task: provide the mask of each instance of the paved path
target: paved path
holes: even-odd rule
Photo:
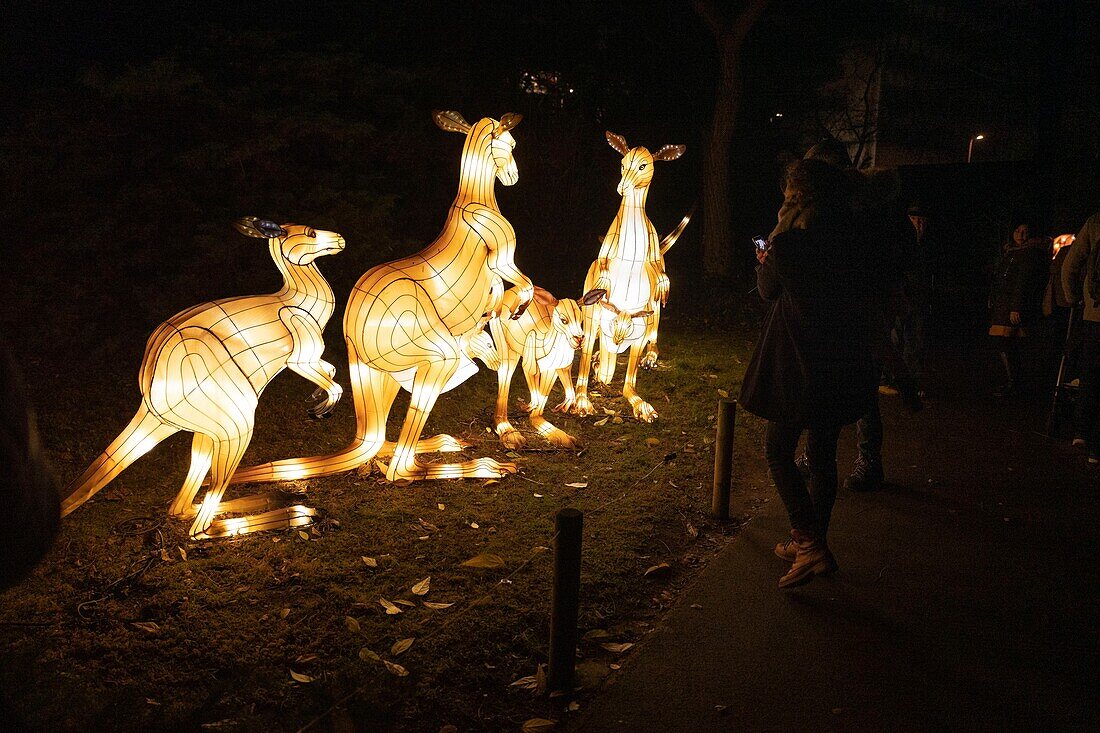
[[[784,566],[771,549],[788,528],[779,498],[773,499],[682,595],[662,626],[647,638],[573,726],[577,731],[876,730],[1097,730],[1098,609],[1100,598],[1096,557],[1100,546],[1100,471],[1086,467],[1083,457],[1033,431],[1042,425],[1042,407],[999,403],[981,396],[987,388],[973,382],[909,418],[886,400],[888,472],[894,485],[874,494],[840,493],[830,540],[842,569],[837,575],[785,593],[775,588]]]

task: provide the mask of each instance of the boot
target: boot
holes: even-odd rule
[[[874,491],[882,487],[884,478],[881,460],[870,460],[860,456],[857,460],[852,473],[844,482],[844,487],[849,490],[861,492]]]
[[[791,563],[795,562],[797,555],[797,546],[793,537],[791,537],[782,542],[776,544],[774,551],[775,555],[786,562]],[[828,569],[817,574],[829,574],[839,570],[839,565],[830,550],[826,547],[828,563]]]
[[[796,550],[795,559],[790,569],[779,581],[779,588],[787,588],[801,585],[810,581],[816,575],[830,572],[829,552],[823,540],[812,534],[792,529],[791,534]]]

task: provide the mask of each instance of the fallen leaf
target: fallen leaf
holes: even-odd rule
[[[145,702],[150,705],[156,706],[160,706],[162,704],[161,703],[151,698],[146,697],[148,698],[145,698]]]
[[[379,604],[383,606],[386,610],[387,615],[395,615],[403,612],[400,608],[384,598],[379,598]]]
[[[499,484],[501,482],[497,479],[489,479],[482,484],[483,487],[487,487],[495,484]]]
[[[612,418],[612,424],[622,424],[624,419],[620,416],[616,416]]]
[[[699,536],[699,530],[690,522],[686,522],[686,528],[688,533],[691,537],[696,538]]]
[[[187,561],[188,557],[186,549],[181,546],[177,547],[180,556],[183,561]]]
[[[438,602],[424,601],[423,603],[425,607],[435,610],[442,610],[450,607],[454,605],[454,603],[444,603]]]
[[[395,601],[398,604],[410,607],[414,607],[417,605],[413,602],[408,600],[403,599],[399,599]]]
[[[543,495],[538,493],[533,493],[533,497],[536,498],[543,498]]]
[[[381,657],[376,653],[368,648],[365,647],[359,650],[359,658],[363,661],[381,661]]]
[[[609,668],[613,670],[617,670],[621,669],[621,665],[619,664],[611,663],[613,664],[609,664]]]
[[[408,650],[414,644],[414,638],[406,638],[398,641],[393,644],[390,651],[392,655],[397,656]]]
[[[475,529],[479,529],[479,524],[476,522],[471,522],[469,525],[470,528]]]
[[[486,569],[497,569],[505,566],[505,562],[503,558],[495,554],[483,553],[475,556],[460,564],[463,566]]]
[[[572,483],[567,483],[566,486],[573,488],[585,488],[588,486],[588,482],[574,482]]]
[[[524,689],[528,689],[533,690],[537,688],[538,682],[535,675],[531,675],[522,677],[512,682],[509,686],[516,686],[521,687]]]
[[[136,628],[150,634],[156,634],[160,632],[160,626],[154,622],[132,622],[131,625]]]
[[[411,588],[412,593],[419,596],[424,596],[429,592],[431,576],[429,576],[417,583]]]
[[[418,518],[418,521],[421,527],[430,531],[439,531],[439,527],[434,524],[426,521],[421,518]]]
[[[652,447],[657,446],[661,443],[659,439],[654,437],[650,437],[645,439],[645,445]]]
[[[666,562],[662,562],[658,564],[650,567],[643,573],[643,577],[654,577],[652,578],[662,577],[671,571],[671,566]]]
[[[305,674],[299,673],[293,670],[289,670],[290,677],[295,681],[299,683],[306,684],[313,682],[314,678],[310,676]]]
[[[632,643],[603,643],[599,645],[609,652],[619,654],[625,652],[635,645]]]
[[[297,534],[303,540],[304,540],[308,541],[310,536],[308,532],[299,530]]]
[[[608,423],[610,419],[609,417],[605,417],[593,423],[593,425],[598,427],[604,425]]]
[[[551,730],[556,726],[556,721],[540,718],[532,718],[523,723],[521,730],[524,733],[543,733]]]
[[[281,619],[285,619],[291,614],[291,608],[286,607],[279,610],[279,615]]]
[[[444,511],[445,509],[445,504],[441,503],[437,503],[437,507],[439,511]]]
[[[361,558],[365,565],[369,567],[374,568],[378,567],[378,563],[375,558],[366,556],[362,556]]]
[[[349,616],[345,616],[344,621],[346,626],[348,630],[354,633],[360,632],[360,625],[357,619],[353,617]]]
[[[584,634],[582,638],[588,641],[594,641],[598,639],[610,638],[612,635],[605,630],[601,629],[592,629]]]
[[[537,667],[536,678],[536,692],[540,695],[546,692],[547,688],[546,666],[541,664]]]
[[[407,669],[400,665],[386,660],[382,660],[387,670],[396,676],[401,677],[409,676]]]
[[[725,398],[729,398],[729,392],[723,389],[718,389],[717,391],[720,397]]]
[[[608,415],[613,415],[617,414],[617,411],[607,408],[602,408],[603,414]]]
[[[444,724],[440,729],[438,733],[458,733],[458,729],[455,725],[451,724]]]
[[[571,712],[575,712],[579,710],[581,705],[576,701],[572,701],[568,704],[567,709]]]
[[[309,663],[317,660],[319,655],[313,654],[302,654],[295,659],[295,663],[300,665]]]
[[[166,548],[161,548],[159,555],[161,560],[165,562],[171,562],[171,559]]]
[[[694,603],[690,605],[690,608],[695,609],[701,609],[703,608],[702,604]]]

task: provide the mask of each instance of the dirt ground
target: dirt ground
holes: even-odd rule
[[[431,481],[399,488],[366,471],[284,485],[323,514],[317,526],[219,542],[189,543],[185,524],[164,517],[189,463],[190,436],[177,434],[137,463],[65,521],[53,551],[26,582],[0,596],[1,685],[9,705],[33,727],[52,730],[355,730],[394,731],[519,729],[529,718],[565,719],[586,703],[585,694],[553,698],[538,694],[539,672],[547,654],[554,513],[573,506],[585,513],[579,679],[588,690],[621,662],[671,603],[679,588],[736,532],[738,521],[720,527],[709,518],[716,401],[724,391],[735,395],[750,348],[748,331],[671,318],[662,323],[662,363],[639,378],[639,388],[661,414],[655,425],[637,423],[618,391],[596,386],[603,415],[582,419],[557,415],[550,419],[585,442],[583,451],[556,451],[529,431],[528,449],[507,457],[520,463],[520,473],[499,481]],[[134,381],[142,344],[69,355],[68,362],[20,344],[45,444],[62,486],[79,473],[128,421],[139,399]],[[311,455],[341,447],[352,435],[355,415],[347,398],[329,421],[310,421],[305,410],[312,387],[290,373],[279,376],[263,396],[245,466],[280,457]],[[485,369],[438,402],[425,433],[448,432],[476,443],[467,454],[503,458],[506,451],[489,431],[496,379]],[[768,484],[758,456],[760,425],[744,416],[739,425],[734,516],[746,521]],[[518,374],[512,392],[513,424],[527,428],[516,399],[527,396]],[[500,557],[501,567],[471,568],[461,563],[483,553]],[[330,348],[326,355],[345,375],[342,354]],[[393,415],[404,416],[400,397]]]

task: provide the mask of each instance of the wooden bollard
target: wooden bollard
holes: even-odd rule
[[[718,520],[728,520],[730,516],[729,511],[736,412],[736,401],[731,399],[721,399],[718,403],[718,415],[716,432],[712,504],[712,515]]]
[[[550,691],[569,690],[573,686],[578,635],[577,626],[579,606],[583,513],[573,508],[563,508],[557,514],[555,520],[554,567],[548,675],[547,686]]]

